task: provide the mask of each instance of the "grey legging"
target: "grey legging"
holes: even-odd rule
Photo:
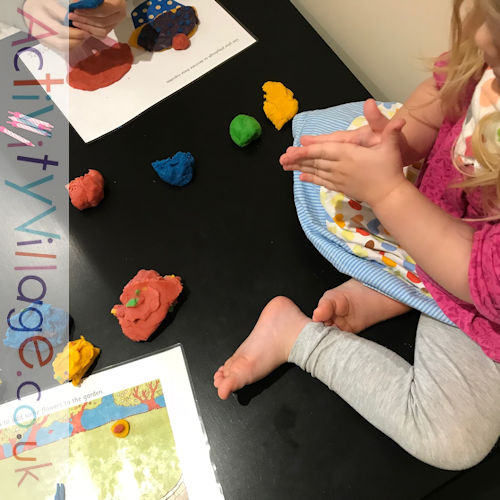
[[[491,450],[500,435],[500,364],[493,362],[463,331],[422,315],[418,325],[413,366],[393,352],[380,345],[353,334],[341,331],[335,327],[326,327],[321,323],[309,323],[300,334],[288,359],[326,384],[372,424],[391,438],[412,455],[427,463],[444,469],[457,470],[468,468],[480,462]]]

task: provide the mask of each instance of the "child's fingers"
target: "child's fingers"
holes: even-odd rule
[[[282,165],[283,169],[287,171],[292,170],[301,170],[304,168],[318,168],[319,159],[310,158],[290,158],[284,155],[280,159],[280,164]]]
[[[44,2],[43,7],[47,14],[51,20],[57,21],[62,24],[66,18],[67,12],[67,8],[64,7],[57,2],[53,1]],[[47,24],[46,19],[39,19]],[[52,27],[54,26],[49,26]]]
[[[74,11],[75,13],[85,15],[85,16],[105,18],[118,12],[124,12],[124,4],[123,0],[106,0],[98,7],[87,9],[78,9]]]
[[[308,146],[288,148],[286,152],[280,158],[280,163],[283,165],[311,160],[324,160],[339,161],[349,149],[356,146],[349,143],[323,143],[313,144]]]
[[[401,132],[402,128],[406,125],[406,120],[400,118],[398,119],[392,120],[387,126],[384,131],[382,135],[383,140],[395,132]]]
[[[48,1],[34,7],[33,4],[28,4],[25,8],[24,13],[28,14],[39,22],[44,24],[57,33],[59,37],[64,38],[67,33],[68,28],[64,23],[66,16],[68,10],[54,1]],[[32,19],[25,17],[25,20],[28,26]]]
[[[328,160],[315,159],[313,160],[307,160],[289,164],[284,164],[282,167],[284,171],[294,171],[296,170],[307,173],[322,173],[331,174],[335,169],[335,162]]]
[[[397,119],[392,121],[388,125],[384,131],[382,135],[382,139],[381,148],[391,148],[400,151],[401,137],[403,127],[406,125],[406,121],[403,119]]]
[[[354,131],[337,131],[332,133],[314,136],[310,135],[306,135],[302,136],[300,140],[302,145],[305,146],[316,144],[324,142],[355,142],[355,135],[359,135]]]
[[[329,181],[323,178],[318,175],[316,175],[308,173],[302,173],[299,178],[300,180],[304,182],[308,182],[319,186],[323,186],[330,190],[337,190],[335,186]]]
[[[56,33],[52,36],[39,39],[41,43],[61,53],[65,54],[82,44],[89,36],[89,34],[76,28],[70,28],[64,23],[68,8],[64,8],[57,0],[46,0],[42,2],[35,0],[33,1],[25,1],[24,8],[25,20],[28,27],[34,18],[38,24],[43,25]]]
[[[288,153],[288,152],[284,154],[279,158],[279,163],[284,167],[295,165],[303,163],[312,162],[315,160],[313,159],[309,159],[308,157],[302,156],[298,153],[297,155],[292,152]]]
[[[339,131],[340,132],[334,132],[330,134],[316,135],[305,135],[300,138],[300,141],[303,146],[328,141],[342,140],[342,136],[346,135]]]
[[[330,172],[313,168],[309,168],[305,168],[300,170],[300,178],[305,177],[307,180],[307,182],[312,182],[316,184],[323,185],[327,183],[331,186],[335,186],[335,182],[338,178],[338,175],[336,171]],[[328,189],[335,189],[331,187]]]
[[[282,156],[286,155],[285,154],[297,152],[299,155],[302,151],[304,149],[300,147],[290,146],[288,147],[287,147],[286,151]]]
[[[299,171],[312,172],[320,170],[330,170],[332,167],[327,166],[322,162],[320,166],[320,160],[303,160],[299,161],[289,162],[286,161],[281,163],[283,171]]]
[[[73,21],[73,25],[77,28],[86,32],[97,38],[105,38],[114,27],[105,28],[93,26],[85,23]]]
[[[61,53],[66,53],[81,45],[90,35],[85,32],[75,28],[64,28],[61,33],[57,36],[51,37],[41,41],[44,42],[52,48]]]
[[[280,157],[279,161],[283,165],[300,162],[302,160],[311,159],[311,155],[309,153],[308,147],[289,147],[285,153]]]
[[[389,121],[389,119],[382,114],[377,105],[375,99],[368,99],[364,104],[364,114],[367,121],[369,125],[374,132],[382,132],[386,126]]]
[[[340,179],[340,174],[335,171],[327,171],[314,168],[304,168],[299,170],[301,173],[301,175],[309,175],[315,177],[313,178],[319,182],[314,182],[323,185],[328,182],[330,186],[336,185],[336,181]]]
[[[68,33],[68,38],[67,42],[70,50],[78,46],[88,39],[90,35],[86,32],[76,28],[69,28]]]
[[[297,154],[301,155],[303,159],[316,159],[339,160],[339,153],[346,144],[344,143],[329,143],[322,142],[302,148],[304,152]]]
[[[116,13],[109,16],[104,17],[100,17],[89,15],[84,15],[78,14],[74,12],[69,14],[69,19],[74,22],[82,23],[93,26],[99,28],[114,28],[121,21],[123,17],[120,13]]]

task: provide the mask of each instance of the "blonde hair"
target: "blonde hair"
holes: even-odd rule
[[[455,167],[463,174],[465,180],[451,186],[473,189],[478,187],[481,191],[484,212],[490,215],[477,220],[495,220],[500,218],[500,207],[499,203],[500,197],[500,112],[493,112],[482,117],[476,126],[471,138],[471,146],[474,156],[481,167],[472,170],[465,168],[454,162]]]
[[[484,21],[485,14],[496,17],[500,22],[500,0],[454,0],[451,25],[451,49],[446,56],[446,65],[436,69],[446,75],[446,80],[440,92],[440,97],[444,115],[456,119],[465,112],[468,103],[466,99],[470,81],[479,80],[485,68],[485,61],[482,53],[475,44],[474,35]],[[468,189],[480,188],[484,212],[489,216],[476,220],[500,220],[500,138],[498,134],[500,127],[500,112],[495,112],[483,117],[475,128],[471,141],[472,151],[481,168],[472,171],[467,170],[453,162],[456,167],[464,176],[464,180],[450,186]],[[465,8],[471,4],[470,8],[464,13]],[[436,60],[442,60],[442,56]]]
[[[473,0],[473,6],[464,15],[463,11],[467,0],[454,0],[453,4],[451,26],[451,50],[445,55],[446,65],[436,68],[437,72],[445,73],[446,77],[445,83],[441,89],[440,96],[444,115],[457,118],[465,111],[466,103],[466,92],[471,79],[479,79],[485,64],[481,51],[477,47],[474,40],[474,35],[482,23],[483,16],[481,6],[481,0]],[[437,60],[443,59],[440,56]]]

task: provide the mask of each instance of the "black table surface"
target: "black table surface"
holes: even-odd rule
[[[295,366],[285,365],[264,380],[221,402],[212,384],[214,371],[249,334],[263,306],[275,295],[288,295],[309,315],[323,292],[345,280],[313,247],[300,228],[293,201],[291,174],[282,171],[277,160],[291,142],[291,124],[278,133],[263,115],[261,85],[268,80],[281,81],[294,91],[304,111],[368,98],[364,88],[287,0],[276,0],[262,8],[251,2],[223,0],[222,4],[259,39],[257,43],[113,133],[86,145],[72,128],[70,132],[70,177],[81,175],[89,168],[98,168],[107,180],[106,196],[99,208],[82,212],[70,209],[71,250],[70,255],[70,311],[74,321],[74,335],[83,334],[102,349],[96,370],[162,350],[179,342],[185,349],[197,401],[208,436],[217,473],[227,500],[294,499],[422,498],[457,476],[456,472],[442,471],[417,461],[371,425],[328,388]],[[123,336],[116,320],[109,312],[127,281],[141,268],[182,276],[185,286],[179,305],[149,342],[134,343]],[[418,313],[411,313],[368,329],[363,335],[385,345],[411,361]],[[190,151],[196,159],[195,176],[191,184],[177,189],[160,182],[150,162],[171,156],[178,151]],[[228,136],[228,123],[239,112],[255,116],[263,125],[262,139],[243,149],[233,144]]]

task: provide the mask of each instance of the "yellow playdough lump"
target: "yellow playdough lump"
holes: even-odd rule
[[[100,349],[95,347],[82,336],[78,340],[72,341],[67,344],[62,352],[57,355],[53,363],[54,377],[59,383],[63,383],[68,380],[72,381],[73,385],[77,386],[86,372],[100,353]]]
[[[264,103],[263,108],[265,113],[268,118],[274,125],[277,130],[281,129],[283,125],[293,118],[298,113],[298,101],[293,97],[294,95],[292,91],[288,89],[280,82],[267,81],[262,88],[264,92]]]

